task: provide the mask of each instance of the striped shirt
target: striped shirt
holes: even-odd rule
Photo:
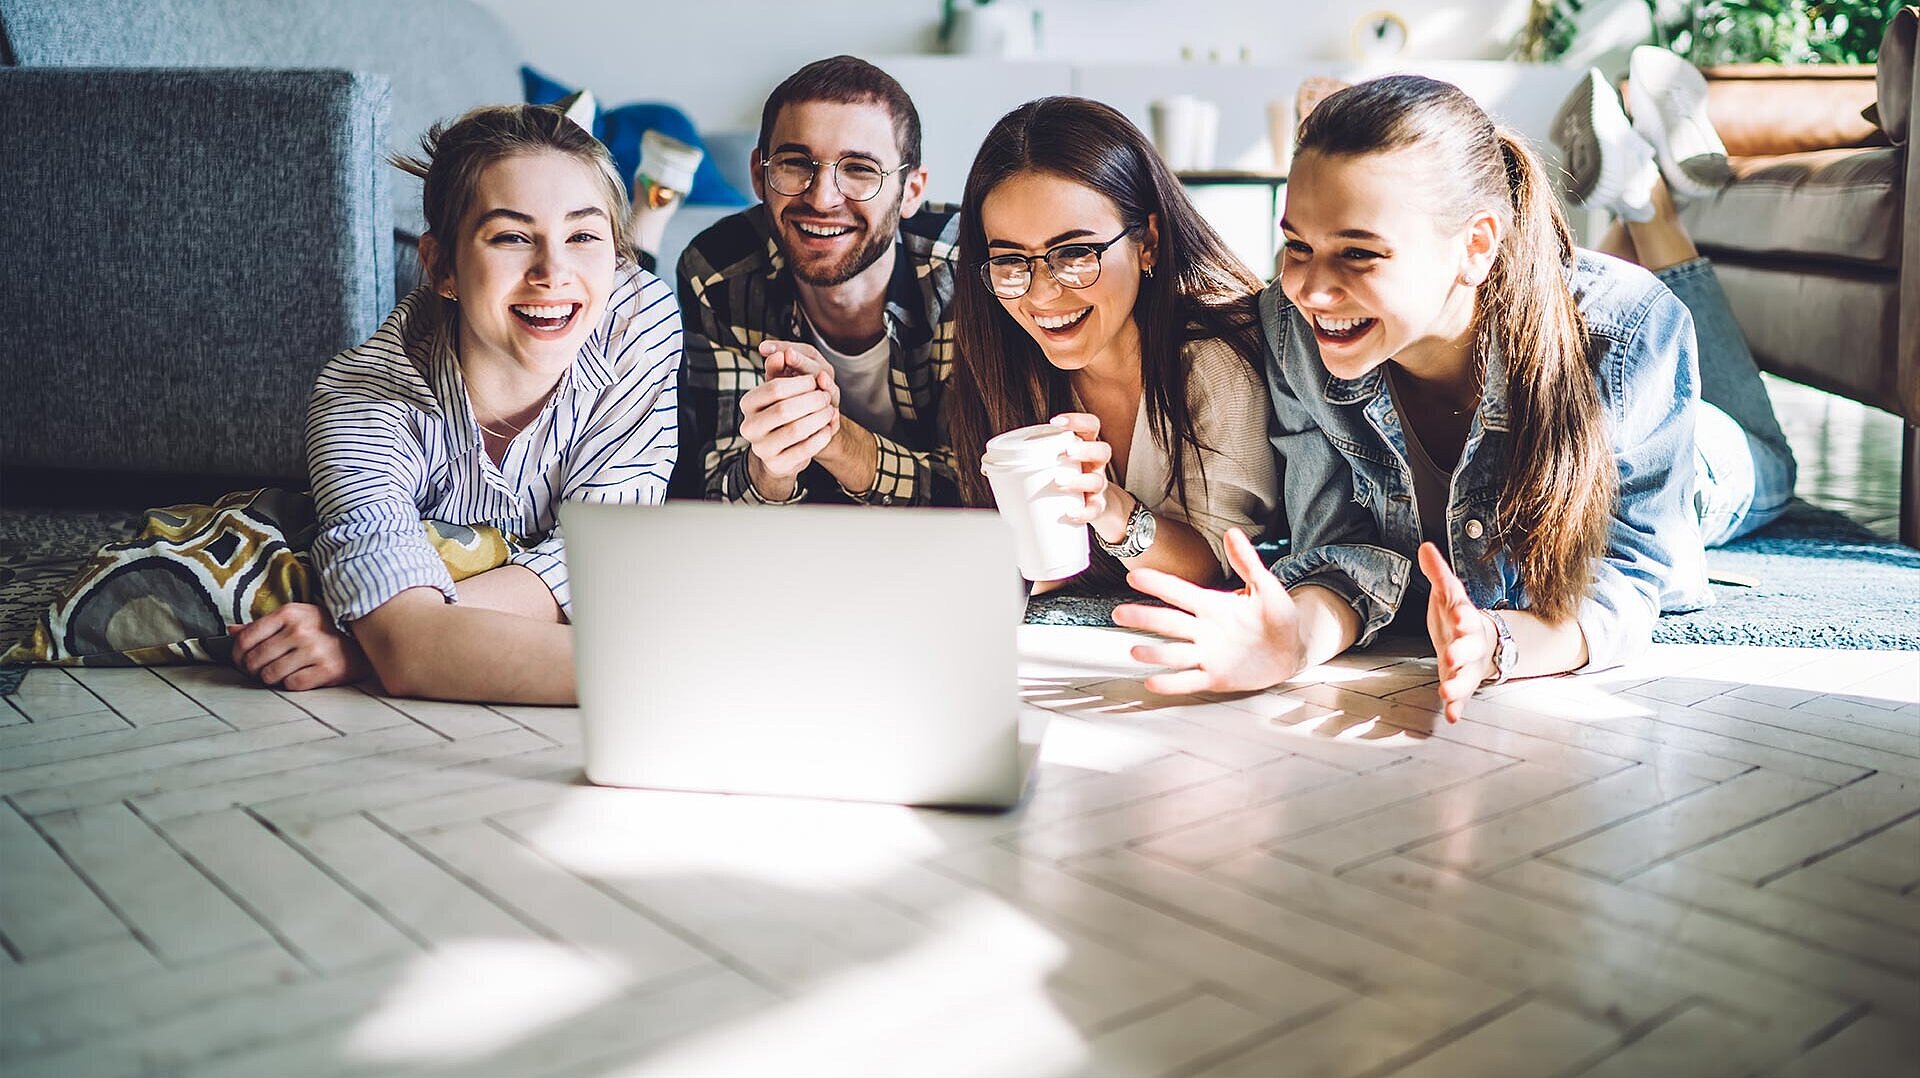
[[[773,235],[764,203],[723,219],[697,236],[682,254],[677,276],[686,332],[686,361],[681,374],[680,419],[686,449],[673,479],[674,497],[765,503],[748,478],[749,443],[741,433],[740,398],[764,381],[764,363],[756,348],[764,339],[807,340],[793,280]],[[955,207],[929,204],[901,221],[893,275],[887,288],[885,315],[891,351],[889,378],[891,403],[898,421],[890,435],[875,434],[878,448],[877,477],[870,491],[847,491],[817,462],[801,472],[792,501],[889,505],[958,505],[960,498],[940,404],[951,376],[953,352],[952,300],[959,216]]]
[[[673,292],[663,281],[635,267],[623,267],[616,276],[603,323],[590,336],[537,417],[510,442],[498,466],[486,453],[454,348],[458,326],[441,311],[444,302],[423,287],[405,297],[368,342],[338,354],[322,369],[311,400],[307,428],[308,459],[320,529],[311,552],[328,609],[343,628],[410,587],[433,587],[451,602],[459,601],[454,581],[422,530],[423,517],[464,525],[492,524],[524,545],[510,560],[539,574],[563,611],[570,614],[570,592],[556,507],[565,500],[656,504],[663,500],[677,452],[677,391],[681,328]]]

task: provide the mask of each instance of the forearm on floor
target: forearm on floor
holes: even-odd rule
[[[1154,544],[1139,556],[1120,560],[1128,568],[1150,568],[1160,570],[1203,586],[1218,586],[1224,579],[1218,559],[1208,541],[1188,522],[1168,515],[1156,514]],[[1124,517],[1113,535],[1100,535],[1103,539],[1116,544],[1125,539],[1126,521]]]
[[[1296,606],[1304,652],[1303,669],[1322,664],[1344,652],[1357,641],[1362,623],[1359,613],[1334,590],[1311,584],[1302,584],[1290,589],[1289,594]]]
[[[414,588],[394,597],[351,625],[353,633],[389,693],[397,696],[496,703],[573,704],[576,698],[571,632],[568,626],[478,607],[448,604],[432,589]]]
[[[1588,663],[1588,650],[1584,633],[1577,621],[1571,618],[1559,623],[1548,622],[1531,612],[1520,610],[1502,610],[1496,612],[1506,621],[1518,658],[1508,677],[1527,677],[1551,675],[1578,669]]]

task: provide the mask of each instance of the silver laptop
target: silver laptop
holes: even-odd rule
[[[559,511],[566,538],[587,776],[595,784],[955,806],[1012,806],[1023,793],[1032,753],[1020,745],[1016,637],[1023,604],[1009,529],[994,513],[960,510],[836,507],[752,507],[674,501],[657,507],[565,503]]]

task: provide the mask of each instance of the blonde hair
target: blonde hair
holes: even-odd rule
[[[1594,561],[1604,554],[1619,480],[1608,425],[1599,392],[1588,328],[1566,278],[1576,250],[1544,165],[1521,137],[1496,125],[1471,98],[1451,84],[1415,76],[1392,76],[1355,85],[1325,99],[1302,124],[1297,151],[1344,157],[1414,149],[1428,165],[1421,189],[1449,226],[1463,225],[1476,214],[1491,210],[1502,224],[1502,239],[1491,272],[1476,294],[1475,353],[1483,367],[1488,354],[1501,355],[1506,368],[1506,395],[1512,421],[1505,481],[1499,498],[1498,537],[1517,569],[1533,611],[1548,621],[1565,621],[1594,587]]]
[[[513,157],[545,152],[559,153],[591,167],[603,190],[617,256],[624,263],[636,257],[627,228],[628,196],[613,158],[607,147],[554,106],[497,105],[477,107],[449,123],[434,124],[421,139],[422,155],[389,154],[390,163],[424,180],[423,207],[428,232],[440,239],[440,249],[452,255],[455,234],[474,202],[481,174],[490,164]]]

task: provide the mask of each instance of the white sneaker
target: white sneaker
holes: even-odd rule
[[[1557,111],[1549,133],[1553,143],[1561,149],[1569,199],[1580,205],[1606,209],[1625,221],[1642,222],[1653,219],[1652,190],[1659,175],[1653,148],[1633,128],[1622,109],[1617,93],[1597,69],[1590,69]]]
[[[597,100],[590,90],[583,88],[563,98],[554,104],[571,120],[584,131],[591,135],[597,115]]]
[[[1629,76],[1634,104],[1633,125],[1655,149],[1662,174],[1673,193],[1687,199],[1710,198],[1732,178],[1725,147],[1713,127],[1707,113],[1707,82],[1693,65],[1667,50],[1650,45],[1634,48],[1629,60]]]

